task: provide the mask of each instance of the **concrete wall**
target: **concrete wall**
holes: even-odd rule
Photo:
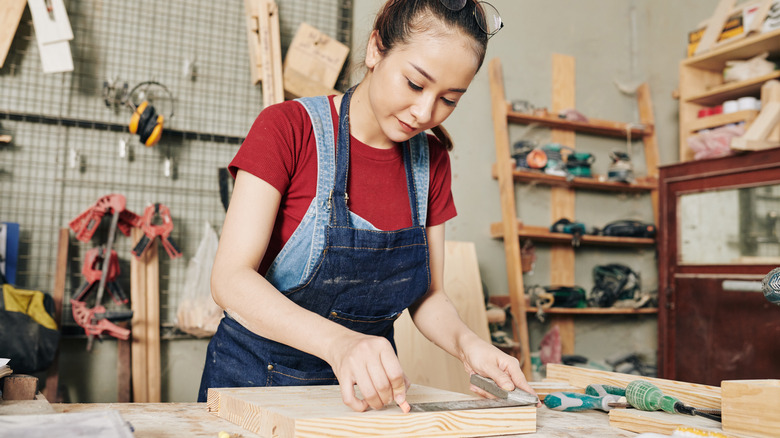
[[[643,82],[648,82],[652,93],[661,164],[677,162],[678,138],[677,102],[671,96],[678,83],[678,63],[685,55],[687,32],[714,12],[718,0],[609,0],[587,1],[557,0],[490,0],[502,16],[505,27],[490,40],[486,59],[502,58],[507,99],[525,99],[539,107],[551,107],[551,55],[556,52],[576,58],[576,108],[586,115],[596,118],[628,122],[639,120],[635,97],[621,92],[621,88],[631,90]],[[447,224],[447,239],[476,242],[483,284],[491,295],[504,295],[508,292],[502,242],[489,237],[489,223],[500,221],[501,212],[496,181],[490,177],[495,157],[487,68],[483,66],[456,110],[445,124],[456,142],[451,156],[453,169],[453,190],[459,216]],[[641,353],[650,364],[655,362],[657,342],[655,317],[587,316],[576,319],[576,353],[597,360],[631,352]],[[653,221],[649,195],[618,195],[589,192],[577,192],[576,219],[597,226],[622,217]],[[657,286],[656,256],[653,250],[583,248],[577,251],[575,282],[588,290],[592,287],[591,269],[594,265],[615,262],[625,263],[641,273],[644,290],[654,290]],[[525,223],[542,226],[551,224],[548,188],[517,185],[518,215]],[[362,0],[355,3],[354,52],[362,57],[374,14],[382,4],[383,0]],[[582,135],[577,137],[577,149],[596,154],[595,173],[606,173],[609,151],[615,148],[626,150],[626,142]],[[549,250],[542,244],[538,244],[535,270],[524,276],[525,285],[549,284]],[[531,321],[531,350],[538,349],[539,341],[550,326]],[[640,175],[644,168],[641,143],[634,143],[631,152]],[[510,142],[519,140],[525,127],[513,126],[510,130]],[[536,128],[532,133],[544,139],[548,132]]]

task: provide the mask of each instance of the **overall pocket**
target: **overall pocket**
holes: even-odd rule
[[[287,367],[280,364],[270,364],[267,366],[268,372],[268,379],[267,386],[295,386],[318,385],[336,385],[338,382],[334,374],[330,368],[316,371],[303,371]]]
[[[332,309],[328,315],[328,319],[333,321],[351,330],[368,335],[380,336],[387,337],[392,331],[394,321],[399,318],[402,312],[395,312],[390,314],[378,316],[365,316],[342,312],[337,309]]]

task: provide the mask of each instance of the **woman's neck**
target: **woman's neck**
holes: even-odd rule
[[[368,92],[371,76],[369,72],[354,91],[350,103],[350,134],[363,143],[372,147],[382,149],[387,149],[395,147],[395,143],[385,136],[380,126],[372,107],[368,96]],[[334,101],[339,112],[342,96],[338,96]]]

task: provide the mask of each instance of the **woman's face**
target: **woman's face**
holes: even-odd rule
[[[453,111],[475,75],[478,67],[476,57],[469,38],[453,32],[447,35],[426,32],[415,34],[408,44],[396,47],[383,56],[376,50],[368,49],[366,63],[372,74],[369,89],[369,100],[380,129],[387,138],[394,142],[403,142],[421,132],[441,124]],[[376,47],[375,32],[369,43],[369,48]]]

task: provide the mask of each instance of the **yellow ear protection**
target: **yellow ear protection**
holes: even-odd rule
[[[153,146],[158,143],[162,134],[165,118],[162,114],[158,114],[154,106],[147,100],[143,100],[135,109],[132,115],[128,128],[132,134],[139,134],[141,143],[149,147]],[[139,84],[128,94],[132,98],[135,92],[142,86],[147,86],[155,85],[164,90],[169,97],[171,102],[171,118],[173,115],[173,97],[166,87],[157,82],[151,81],[147,81]]]

